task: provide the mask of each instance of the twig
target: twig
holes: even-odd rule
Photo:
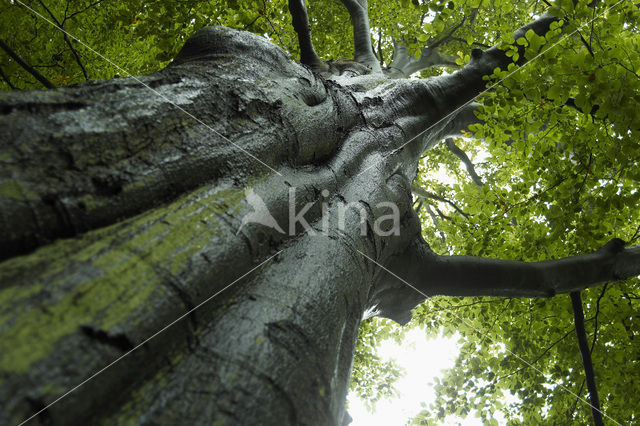
[[[640,225],[639,225],[631,238],[628,240],[627,244],[631,244],[637,239],[640,237]]]
[[[46,78],[26,62],[15,52],[0,38],[0,47],[11,57],[25,70],[28,72],[47,88],[52,89],[56,87]]]
[[[2,77],[12,90],[18,90],[11,82],[7,75],[6,75],[1,67],[0,68],[0,77]]]
[[[570,330],[561,337],[554,342],[548,347],[537,357],[526,365],[517,369],[510,373],[506,375],[498,377],[496,381],[509,377],[525,369],[534,364],[538,361],[546,354],[557,344],[563,340],[573,332],[573,330]]]
[[[65,18],[65,21],[73,18],[79,14],[80,14],[86,11],[91,8],[92,8],[101,3],[104,0],[98,0],[95,2],[90,4],[86,7],[85,8],[72,13]]]
[[[46,11],[63,34],[63,38],[66,43],[74,56],[77,63],[81,69],[86,81],[90,80],[87,73],[86,69],[81,60],[79,54],[76,50],[71,43],[71,41],[68,37],[66,32],[63,27],[64,24],[59,21],[48,7],[44,3],[42,0],[39,0],[39,2]]]

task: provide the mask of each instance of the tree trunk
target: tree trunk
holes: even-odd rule
[[[358,325],[366,311],[406,323],[414,306],[430,294],[485,294],[540,297],[639,274],[639,248],[623,249],[618,241],[591,255],[536,264],[435,256],[421,238],[419,221],[412,207],[411,186],[422,151],[477,118],[464,106],[485,86],[481,77],[509,60],[496,50],[474,53],[471,63],[453,75],[431,80],[389,80],[381,73],[328,81],[292,61],[278,48],[257,36],[223,28],[206,28],[192,37],[170,67],[151,76],[89,83],[53,91],[0,94],[0,206],[0,244],[4,260],[0,265],[0,374],[1,424],[18,423],[35,415],[46,424],[254,424],[339,424],[345,419],[344,406]],[[600,272],[588,282],[563,282],[566,272],[587,265]],[[245,220],[258,213],[256,206],[268,209],[271,227]],[[549,18],[544,16],[526,28],[548,27]],[[533,269],[543,282],[527,278]],[[455,282],[447,285],[449,274],[455,273]]]
[[[349,90],[323,80],[287,58],[282,51],[259,37],[222,28],[209,28],[193,37],[171,67],[150,76],[97,82],[46,92],[2,94],[2,241],[4,261],[0,266],[3,311],[0,333],[7,344],[0,354],[2,412],[0,423],[19,423],[53,402],[38,418],[51,424],[114,423],[199,424],[248,422],[330,424],[341,423],[358,326],[372,296],[377,269],[356,251],[383,259],[401,251],[420,230],[411,209],[410,178],[391,167],[378,153],[403,136],[395,127],[374,132],[363,120],[362,111]],[[244,198],[250,191],[259,195],[285,232],[240,220],[252,210]],[[397,224],[377,220],[390,211],[377,205],[391,200],[405,212]],[[313,202],[303,217],[317,232],[289,222],[291,200],[297,213]],[[402,234],[361,232],[361,214],[365,212],[367,228],[400,226]],[[343,215],[340,210],[347,203],[354,203]],[[58,399],[81,382],[82,387]]]

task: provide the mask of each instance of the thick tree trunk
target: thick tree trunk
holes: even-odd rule
[[[92,83],[48,92],[2,95],[2,243],[6,260],[0,265],[2,303],[0,369],[1,424],[20,422],[51,403],[38,417],[53,424],[112,423],[176,424],[247,423],[334,424],[342,421],[357,328],[373,292],[377,268],[356,252],[361,251],[382,260],[401,250],[420,230],[411,209],[410,178],[379,154],[403,139],[402,131],[393,126],[372,131],[350,91],[324,80],[286,58],[282,51],[258,37],[222,28],[209,28],[193,37],[171,67],[148,77]],[[252,211],[245,198],[249,190],[260,196],[285,233],[256,224],[241,225],[241,219]],[[399,222],[401,237],[389,231],[390,223],[376,221],[390,212],[379,203],[392,202],[405,212]],[[303,217],[318,233],[288,223],[292,198],[297,212],[314,203]],[[65,396],[66,392],[114,361],[119,361]],[[341,206],[353,203],[339,228]],[[361,208],[369,233],[361,234]],[[370,232],[376,226],[387,227],[383,235]],[[187,313],[186,317],[165,330],[165,326]],[[323,233],[323,216],[330,224]]]
[[[259,37],[223,28],[206,28],[192,37],[170,68],[146,77],[98,82],[44,92],[0,95],[0,219],[0,244],[4,260],[0,265],[0,398],[3,402],[0,424],[18,423],[37,413],[39,420],[53,424],[246,424],[337,424],[344,420],[344,404],[357,329],[364,312],[372,312],[405,323],[414,306],[430,294],[550,295],[533,287],[511,288],[509,279],[529,272],[526,265],[468,258],[440,258],[420,238],[420,225],[412,207],[411,186],[422,151],[475,119],[468,101],[483,88],[482,76],[508,61],[498,50],[476,53],[470,64],[453,75],[427,81],[389,81],[380,73],[329,82],[291,60],[278,48]],[[618,244],[594,255],[532,267],[546,277],[553,291],[575,290],[580,284],[555,282],[578,263],[607,268],[595,281],[618,279],[638,273],[640,249],[621,250]],[[281,229],[241,221],[253,212],[257,196]],[[465,280],[465,270],[481,271],[486,279]],[[485,275],[505,273],[503,281],[488,280]],[[389,203],[398,209],[398,220],[391,220]],[[450,273],[457,274],[452,286],[443,285]],[[405,278],[420,285],[416,290],[401,282]],[[543,16],[538,24],[546,29],[550,20]]]

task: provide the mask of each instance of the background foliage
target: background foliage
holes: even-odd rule
[[[469,60],[470,49],[508,42],[513,31],[552,5],[566,25],[541,38],[532,33],[519,40],[533,61],[521,69],[498,70],[486,80],[495,87],[480,97],[482,124],[475,125],[455,141],[473,160],[483,185],[474,184],[455,156],[442,145],[424,155],[417,184],[437,197],[420,200],[424,236],[437,253],[472,255],[533,261],[590,252],[615,236],[636,244],[640,234],[640,147],[638,136],[640,129],[640,10],[631,1],[573,2],[568,0],[511,2],[504,0],[429,1],[421,0],[369,0],[373,44],[383,63],[391,62],[394,40],[405,43],[416,56],[426,44],[458,58],[460,66]],[[413,420],[418,424],[429,424],[451,413],[464,416],[474,410],[490,425],[499,409],[512,424],[589,424],[590,408],[571,393],[586,398],[581,360],[575,340],[570,300],[566,295],[544,300],[476,298],[432,298],[418,308],[409,327],[422,326],[430,333],[461,334],[462,350],[454,368],[435,384],[439,400]],[[58,87],[88,80],[126,76],[115,64],[133,75],[152,72],[165,66],[193,32],[207,25],[224,25],[264,35],[297,59],[297,43],[285,0],[170,1],[24,0],[24,4],[86,43],[113,63],[104,60],[15,1],[2,0],[0,39]],[[582,297],[603,412],[620,423],[636,424],[640,415],[639,279],[586,290]],[[374,347],[384,338],[402,339],[402,330],[385,320],[373,319],[362,324],[351,388],[370,404],[397,393],[392,384],[402,371],[392,363],[381,363]],[[311,0],[309,10],[315,46],[324,60],[351,57],[352,41],[348,15],[337,0]],[[39,89],[43,86],[0,50],[0,89]],[[453,70],[433,69],[420,73],[424,78]],[[540,47],[544,54],[534,58]]]

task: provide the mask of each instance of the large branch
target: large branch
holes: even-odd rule
[[[416,245],[404,265],[398,265],[408,271],[407,280],[426,296],[440,295],[453,296],[543,297],[550,297],[557,294],[574,292],[601,284],[630,278],[640,275],[640,246],[624,248],[624,242],[619,239],[613,239],[594,253],[538,262],[524,262],[468,256],[441,256],[433,254],[425,245]]]
[[[501,48],[495,46],[487,50],[473,49],[471,53],[471,60],[461,69],[454,73],[425,80],[410,80],[398,85],[386,95],[393,108],[404,118],[398,125],[402,127],[408,141],[417,141],[413,144],[406,143],[401,146],[416,155],[420,155],[429,148],[430,134],[436,133],[461,110],[470,106],[474,98],[486,90],[486,82],[482,77],[492,74],[496,68],[507,69],[512,60]],[[539,18],[515,31],[513,35],[513,46],[518,49],[520,58],[517,64],[522,66],[526,61],[523,47],[514,42],[531,30],[542,36],[549,30],[551,23],[557,21],[556,17],[546,13]],[[398,99],[403,101],[399,106]],[[412,117],[411,121],[405,118]]]
[[[302,64],[307,65],[316,70],[326,70],[328,67],[318,56],[313,46],[310,27],[308,17],[305,0],[289,0],[289,10],[292,17],[293,26],[298,35],[300,51],[300,60]]]
[[[374,72],[381,72],[380,65],[372,49],[368,12],[368,5],[367,0],[341,0],[347,9],[350,15],[353,29],[354,39],[354,60],[370,68]]]
[[[402,79],[382,87],[378,87],[361,96],[364,102],[368,98],[378,100],[363,105],[363,114],[368,122],[376,126],[386,126],[392,123],[403,131],[403,138],[398,143],[393,153],[403,156],[405,164],[415,164],[423,153],[437,143],[449,136],[453,136],[452,132],[462,130],[460,125],[479,121],[473,112],[477,104],[473,102],[474,98],[486,90],[486,82],[482,77],[492,74],[496,68],[507,69],[513,58],[506,55],[504,50],[498,47],[493,47],[484,51],[473,48],[471,59],[463,68],[452,74],[421,80]],[[517,64],[524,64],[525,58],[523,47],[514,42],[531,30],[543,36],[557,19],[549,14],[544,15],[517,30],[513,35],[514,47],[520,51],[520,60]]]

